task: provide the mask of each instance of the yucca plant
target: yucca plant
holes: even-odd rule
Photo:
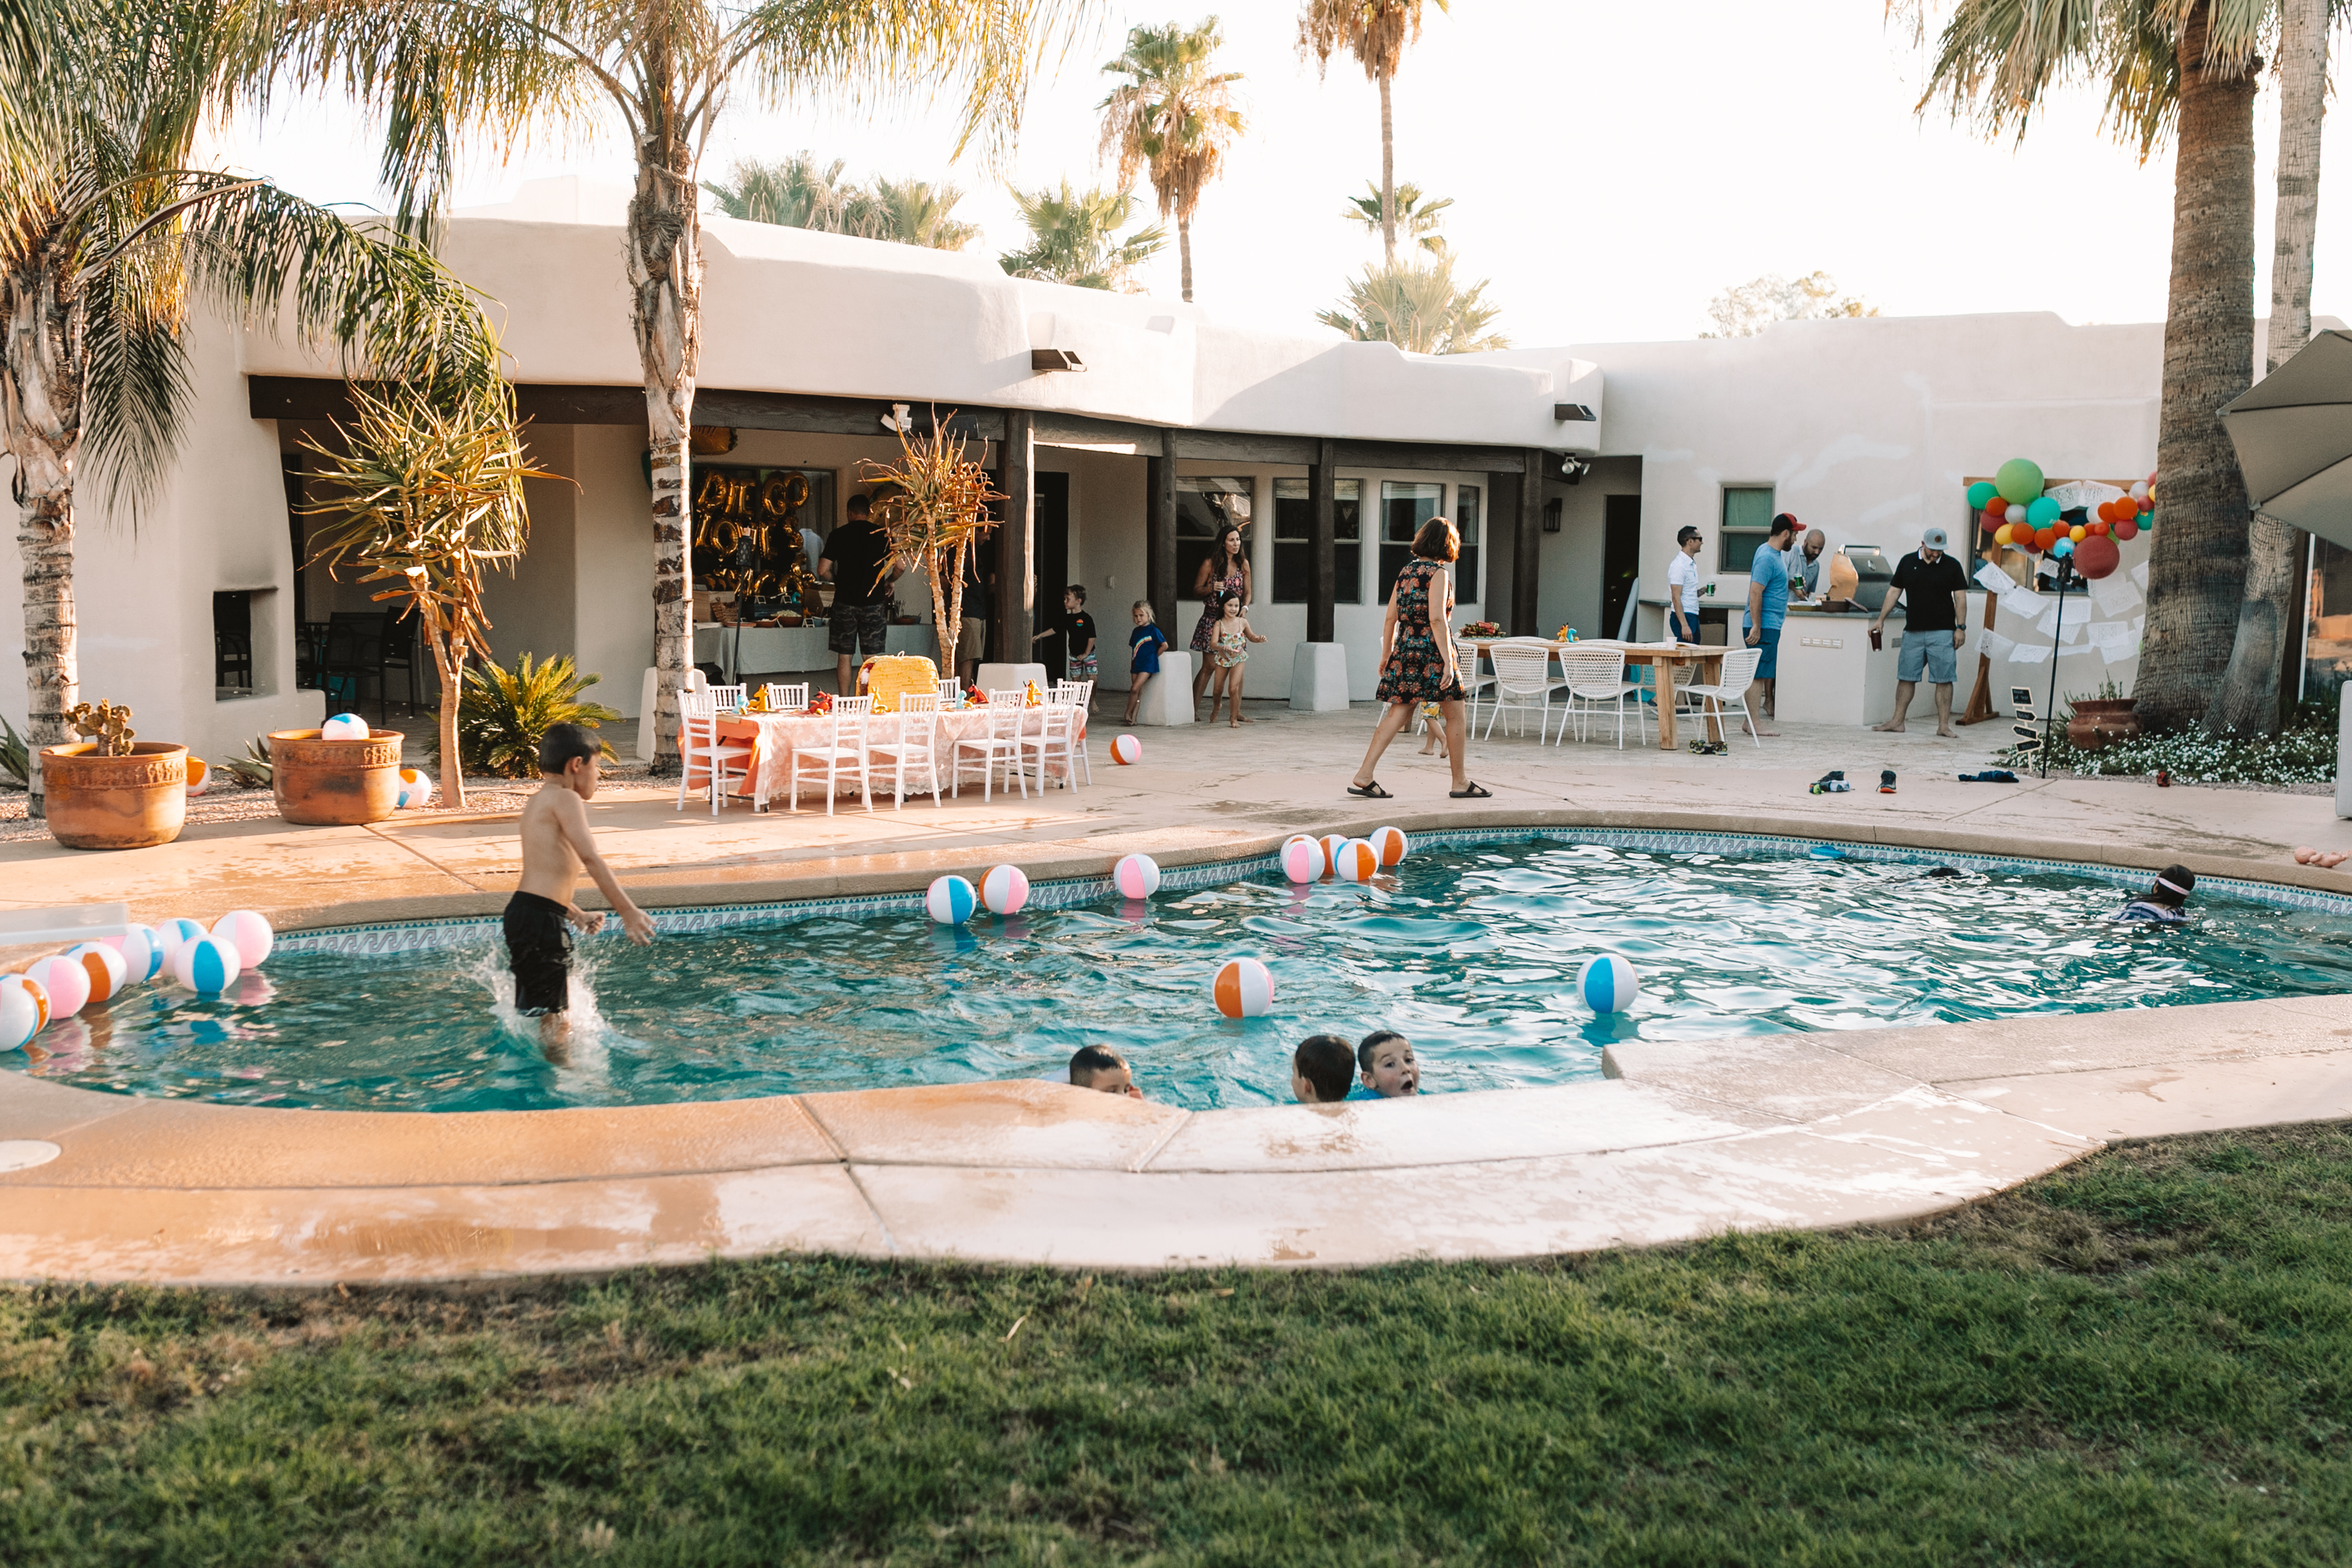
[[[20,787],[28,787],[31,782],[29,751],[26,739],[4,717],[0,718],[0,774],[5,774]]]
[[[467,772],[509,778],[529,778],[538,775],[537,748],[549,729],[562,722],[594,730],[622,717],[614,709],[578,700],[583,689],[601,682],[600,675],[579,673],[571,656],[559,656],[539,662],[524,652],[511,669],[489,663],[467,668],[457,728],[460,758]],[[603,756],[611,760],[615,753],[599,739]]]
[[[989,516],[990,504],[1008,499],[992,488],[987,473],[973,458],[962,437],[951,434],[934,411],[931,434],[919,437],[901,428],[902,462],[895,467],[868,460],[861,464],[862,476],[877,485],[875,516],[888,543],[891,562],[927,573],[942,667],[950,675],[956,669],[965,568],[971,548],[996,523]]]
[[[247,742],[246,755],[223,760],[215,765],[231,775],[242,785],[252,787],[270,787],[274,781],[274,770],[266,736],[256,736]]]

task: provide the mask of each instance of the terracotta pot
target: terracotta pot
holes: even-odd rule
[[[2135,711],[2136,698],[2075,700],[2066,728],[2067,740],[2078,750],[2095,752],[2138,736],[2142,730]]]
[[[184,745],[133,741],[131,755],[100,755],[93,742],[43,747],[40,764],[48,828],[58,843],[78,849],[125,849],[166,844],[179,837],[184,819],[188,752]]]
[[[324,740],[319,729],[271,732],[268,738],[275,800],[281,816],[293,824],[319,826],[349,826],[367,824],[392,817],[397,805],[403,737],[399,731],[374,728],[367,740]]]

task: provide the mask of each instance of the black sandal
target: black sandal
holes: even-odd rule
[[[1465,790],[1449,792],[1450,798],[1459,799],[1484,799],[1492,798],[1492,793],[1486,790],[1481,785],[1474,782]]]
[[[1393,798],[1391,795],[1378,784],[1377,781],[1372,781],[1363,785],[1349,784],[1346,792],[1352,795],[1367,799],[1384,800]]]

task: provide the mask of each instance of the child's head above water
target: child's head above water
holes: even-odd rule
[[[2158,873],[2146,897],[2147,901],[2175,909],[2183,908],[2196,883],[2195,874],[2181,865],[2173,864]]]
[[[1355,1049],[1363,1085],[1382,1098],[1406,1097],[1418,1093],[1419,1072],[1412,1043],[1395,1031],[1379,1030],[1366,1036]]]
[[[1119,1052],[1108,1046],[1090,1045],[1080,1048],[1070,1060],[1068,1080],[1074,1086],[1095,1091],[1141,1099],[1140,1090],[1134,1085],[1129,1064]]]
[[[1347,1100],[1355,1074],[1355,1049],[1342,1037],[1320,1033],[1301,1042],[1294,1053],[1292,1086],[1296,1100],[1304,1104],[1336,1103]]]

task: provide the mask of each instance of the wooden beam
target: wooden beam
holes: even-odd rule
[[[694,413],[696,425],[803,433],[889,437],[880,421],[895,405],[887,400],[804,396],[706,386],[698,390]],[[518,416],[538,423],[643,427],[646,425],[645,397],[640,386],[519,383],[515,388]],[[248,376],[249,412],[254,418],[317,420],[349,419],[352,409],[349,384],[337,378]],[[938,411],[950,430],[975,439],[1002,440],[1004,435],[1006,412],[996,408],[959,409],[949,407]],[[909,411],[921,429],[930,429],[931,405],[909,400]]]
[[[1176,433],[1176,456],[1187,459],[1292,466],[1307,466],[1316,463],[1318,443],[1316,437],[1200,430],[1182,430]]]
[[[1343,468],[1411,471],[1461,472],[1522,471],[1528,456],[1522,449],[1488,447],[1429,445],[1343,440],[1337,442],[1337,463]]]
[[[1006,414],[1006,433],[1002,441],[1001,487],[1006,494],[997,551],[998,568],[991,653],[992,662],[1027,662],[1034,624],[1034,416],[1018,410]]]
[[[1131,445],[1138,453],[1148,455],[1159,451],[1162,434],[1160,426],[1050,411],[1038,411],[1034,414],[1034,442],[1038,445],[1098,447]]]
[[[1326,440],[1316,443],[1315,461],[1309,467],[1308,481],[1312,538],[1307,641],[1327,643],[1336,641],[1336,468],[1335,443]]]
[[[1546,451],[1531,447],[1526,451],[1517,508],[1511,616],[1515,635],[1541,636],[1537,621],[1538,613],[1539,561]]]
[[[1160,629],[1173,642],[1177,637],[1178,585],[1176,582],[1176,506],[1174,431],[1162,431],[1159,455],[1150,458],[1148,467],[1147,533],[1147,595]]]

